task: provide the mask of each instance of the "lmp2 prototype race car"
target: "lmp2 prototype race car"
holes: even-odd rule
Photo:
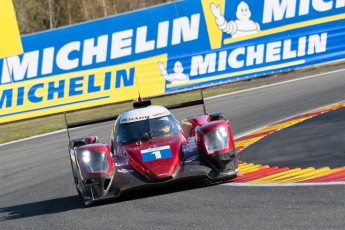
[[[150,100],[139,100],[133,103],[134,108],[119,115],[111,132],[111,145],[98,143],[98,137],[91,136],[75,139],[70,139],[68,146],[74,180],[77,190],[85,205],[89,205],[100,200],[119,197],[122,192],[129,189],[135,189],[157,184],[161,185],[186,180],[206,179],[208,181],[225,181],[238,176],[238,154],[236,153],[233,136],[229,120],[224,119],[221,113],[190,117],[179,122],[171,112],[165,107],[151,105]],[[67,129],[78,125],[67,125]]]

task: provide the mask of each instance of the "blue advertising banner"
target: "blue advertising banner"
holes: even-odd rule
[[[146,97],[230,82],[298,68],[343,58],[345,57],[345,43],[341,42],[345,32],[345,0],[213,0],[185,0],[148,9],[63,28],[21,37],[25,53],[21,55],[10,57],[5,60],[0,60],[0,123],[117,102],[137,98],[138,88],[142,96]]]

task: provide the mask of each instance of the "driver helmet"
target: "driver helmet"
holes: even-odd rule
[[[170,125],[170,124],[169,120],[165,118],[160,118],[162,119],[159,119],[154,122],[152,127],[153,131],[165,134],[169,133],[171,128]]]

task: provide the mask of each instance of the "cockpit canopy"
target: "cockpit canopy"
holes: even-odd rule
[[[131,143],[139,141],[145,141],[156,138],[159,138],[176,134],[181,133],[181,129],[179,123],[172,114],[166,116],[138,121],[137,122],[127,123],[120,124],[118,130],[117,135],[118,133],[117,140],[124,144]]]
[[[116,134],[116,141],[124,144],[131,143],[139,141],[145,141],[156,138],[159,138],[176,134],[181,133],[181,128],[179,123],[174,116],[166,108],[159,106],[149,106],[145,108],[136,109],[132,110],[126,112],[120,116]]]

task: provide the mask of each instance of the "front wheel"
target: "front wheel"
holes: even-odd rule
[[[76,185],[76,189],[79,196],[81,200],[85,206],[89,206],[93,204],[93,201],[91,196],[86,196],[88,195],[83,194],[83,192],[81,192],[79,188]]]
[[[236,153],[229,158],[231,159],[218,159],[215,161],[213,161],[214,168],[209,175],[211,181],[217,181],[215,182],[224,181],[228,181],[235,178],[239,175],[238,160],[238,154]]]

